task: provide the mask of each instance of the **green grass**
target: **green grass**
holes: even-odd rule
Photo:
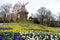
[[[20,21],[16,22],[10,22],[13,23],[18,23],[16,24],[20,23],[18,24],[24,24],[22,23],[27,24],[36,24],[32,21]]]

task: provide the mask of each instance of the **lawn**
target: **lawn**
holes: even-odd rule
[[[38,24],[36,24],[30,21],[31,22],[28,21],[24,21],[26,22],[19,22],[15,23],[17,22],[8,23],[1,25],[0,24],[0,29],[1,27],[4,28],[11,28],[11,30],[0,30],[0,32],[20,32],[21,33],[28,32],[32,31],[31,32],[39,31],[43,32],[47,32],[50,33],[48,32],[56,33],[60,33],[60,31],[56,28],[49,27]]]

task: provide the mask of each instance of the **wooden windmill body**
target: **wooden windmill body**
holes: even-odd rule
[[[21,21],[26,21],[27,19],[27,15],[28,13],[26,9],[25,10],[25,5],[26,7],[27,3],[23,4],[25,3],[21,4],[19,1],[19,3],[21,7],[19,11],[18,9],[18,15],[21,15],[19,17]]]

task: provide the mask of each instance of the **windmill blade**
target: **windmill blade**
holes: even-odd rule
[[[21,6],[23,5],[18,1],[18,2],[20,5]]]
[[[23,4],[24,6],[24,1]]]
[[[27,2],[23,5],[27,5],[29,3]]]

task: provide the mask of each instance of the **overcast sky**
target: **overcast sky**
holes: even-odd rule
[[[37,10],[38,9],[41,7],[43,7],[43,6],[52,11],[52,13],[57,14],[57,12],[60,12],[60,0],[0,0],[0,6],[3,4],[7,3],[11,3],[13,5],[19,1],[22,3],[23,2],[30,2],[26,5],[26,9],[27,9],[29,13],[35,13]]]

